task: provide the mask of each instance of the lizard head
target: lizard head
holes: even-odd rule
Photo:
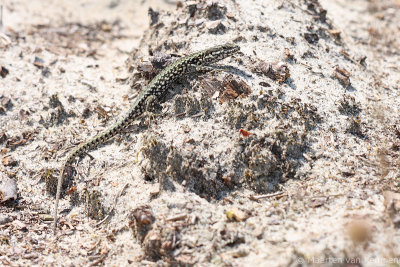
[[[205,50],[204,62],[209,63],[213,63],[223,59],[239,51],[240,49],[241,48],[237,45],[232,43],[228,43],[221,45]]]

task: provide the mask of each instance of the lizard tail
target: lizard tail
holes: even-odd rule
[[[62,185],[63,183],[66,166],[71,164],[77,156],[81,155],[85,153],[95,147],[101,143],[103,143],[107,140],[116,135],[122,128],[126,128],[129,123],[130,118],[126,118],[118,122],[114,126],[109,129],[104,131],[92,138],[86,142],[81,144],[77,147],[69,154],[62,167],[60,174],[58,178],[56,196],[56,200],[54,210],[54,223],[53,225],[54,231],[55,234],[56,232],[58,216],[58,206],[61,193]],[[134,113],[135,111],[130,112]]]
[[[53,226],[54,234],[56,233],[58,216],[58,205],[61,193],[62,186],[64,178],[65,169],[67,165],[70,165],[80,150],[80,146],[77,147],[77,148],[72,151],[63,164],[58,179],[56,193],[56,200],[54,210],[54,222]]]
[[[56,234],[57,225],[58,215],[58,206],[60,195],[60,193],[63,181],[64,172],[65,168],[65,164],[64,164],[61,170],[60,175],[58,179],[56,195],[56,199],[54,211],[54,222],[53,226],[54,234]]]

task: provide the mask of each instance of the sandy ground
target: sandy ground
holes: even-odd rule
[[[396,0],[378,1],[227,1],[115,1],[3,1],[3,19],[0,31],[0,180],[0,265],[21,266],[97,266],[171,266],[377,266],[400,265],[399,123],[400,45],[400,2]],[[65,187],[66,195],[61,201],[59,227],[56,237],[51,229],[55,184],[63,160],[72,148],[104,129],[129,107],[137,94],[161,68],[156,63],[168,63],[169,55],[180,56],[232,40],[241,47],[241,53],[223,61],[229,71],[187,76],[176,83],[152,117],[142,117],[128,131],[92,152],[76,165],[76,174]],[[151,22],[147,11],[150,5],[154,10]]]

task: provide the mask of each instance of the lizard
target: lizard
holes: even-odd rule
[[[63,164],[57,181],[56,198],[54,210],[54,232],[56,233],[58,214],[58,205],[66,167],[71,165],[77,157],[81,157],[87,154],[87,152],[96,148],[114,136],[120,133],[132,123],[137,118],[143,114],[148,106],[155,101],[160,102],[168,90],[169,86],[178,79],[185,75],[195,72],[210,71],[214,69],[212,64],[224,59],[234,54],[241,49],[238,45],[231,43],[227,43],[222,45],[217,46],[203,50],[181,58],[177,60],[165,68],[157,75],[154,78],[137,97],[130,109],[115,123],[111,126],[78,146],[71,151],[66,158]]]

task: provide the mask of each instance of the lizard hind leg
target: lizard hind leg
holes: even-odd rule
[[[151,95],[147,97],[144,104],[145,108],[144,110],[143,116],[146,117],[146,125],[149,126],[154,118],[157,116],[160,116],[160,114],[157,114],[153,112],[155,110],[155,106],[157,103],[157,97],[153,95]]]

